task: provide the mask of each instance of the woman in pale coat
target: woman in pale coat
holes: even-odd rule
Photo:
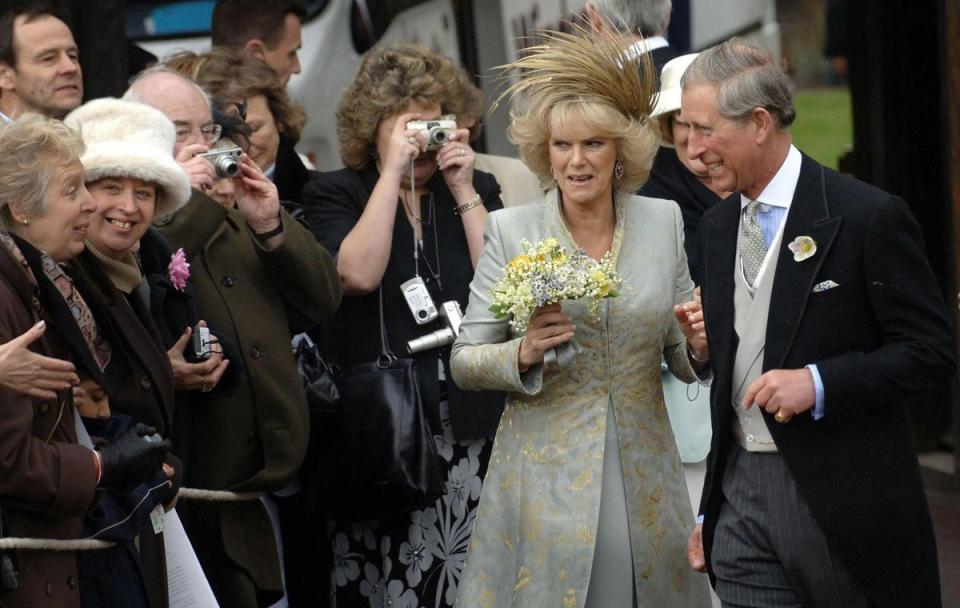
[[[453,378],[464,388],[510,391],[497,435],[461,584],[459,607],[562,606],[566,607],[709,606],[707,580],[687,567],[685,546],[693,522],[679,457],[663,401],[660,374],[662,356],[680,379],[692,383],[708,357],[699,304],[695,302],[684,253],[682,219],[675,203],[629,195],[645,180],[658,142],[648,120],[654,83],[650,66],[621,61],[618,47],[606,38],[595,45],[584,36],[556,35],[517,64],[530,69],[513,91],[529,93],[527,107],[513,115],[510,133],[525,163],[551,188],[541,202],[492,213],[487,221],[485,246],[472,284],[469,307],[451,358]],[[586,302],[565,302],[536,310],[525,334],[512,331],[507,319],[498,319],[489,311],[491,290],[525,239],[531,243],[554,237],[568,250],[581,249],[596,260],[609,252],[624,283],[620,296],[602,301],[599,315],[590,314]],[[545,352],[574,338],[582,349],[569,363],[544,362]]]

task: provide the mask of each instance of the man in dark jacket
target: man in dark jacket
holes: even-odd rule
[[[276,187],[245,153],[239,177],[234,178],[236,206],[225,207],[196,189],[186,206],[156,223],[174,247],[182,247],[191,263],[191,282],[199,314],[218,329],[220,337],[240,347],[249,383],[211,394],[208,401],[190,410],[189,465],[184,486],[231,491],[248,500],[191,503],[184,510],[186,528],[220,605],[243,608],[269,605],[283,594],[278,551],[268,509],[275,509],[272,498],[263,493],[283,490],[293,481],[306,451],[309,429],[306,403],[290,345],[292,334],[311,329],[337,310],[342,292],[333,259],[308,231],[281,209]],[[185,78],[162,68],[145,71],[133,84],[125,97],[157,107],[178,127],[174,155],[198,189],[213,183],[214,171],[208,160],[198,155],[215,142],[221,130],[214,128],[211,109],[201,89]]]
[[[623,36],[625,54],[632,59],[648,52],[654,65],[656,76],[658,80],[664,65],[679,54],[665,38],[670,19],[672,4],[671,0],[592,0],[587,3],[585,9],[592,31],[601,32],[613,26]]]
[[[934,536],[910,434],[904,396],[955,374],[955,348],[948,314],[925,254],[919,227],[901,199],[821,166],[794,148],[788,126],[793,122],[792,84],[768,53],[734,39],[701,53],[682,78],[682,110],[691,127],[687,153],[705,164],[716,188],[736,193],[704,213],[699,234],[703,258],[703,309],[714,377],[711,398],[713,436],[700,512],[704,519],[691,538],[692,565],[708,568],[718,596],[725,604],[743,606],[939,607],[940,588]]]

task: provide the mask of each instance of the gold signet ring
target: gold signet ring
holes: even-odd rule
[[[785,416],[784,415],[782,410],[778,410],[774,417],[777,422],[780,423],[786,423],[790,421],[790,418]]]

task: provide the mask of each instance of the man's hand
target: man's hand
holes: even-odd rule
[[[702,541],[702,524],[697,524],[692,531],[687,544],[687,557],[690,567],[694,570],[700,572],[706,572],[706,565]]]
[[[213,165],[205,158],[195,155],[207,152],[210,148],[204,144],[192,144],[184,146],[176,156],[175,159],[190,179],[192,188],[203,191],[212,187],[217,178]]]
[[[815,405],[816,393],[812,373],[806,368],[789,370],[771,370],[763,374],[749,386],[743,400],[744,409],[748,409],[755,404],[771,414],[779,413],[784,422],[799,414],[811,409]]]
[[[210,391],[218,384],[230,362],[223,357],[222,346],[217,342],[211,344],[211,356],[204,361],[196,363],[190,363],[185,360],[184,353],[189,344],[192,333],[192,328],[188,327],[183,334],[167,353],[173,370],[175,389],[180,390],[193,390]],[[199,321],[201,325],[205,326],[205,321]],[[211,339],[217,338],[211,334]]]
[[[709,353],[702,304],[699,286],[694,291],[693,300],[680,305],[674,305],[674,314],[695,358],[699,361],[706,361],[709,357]]]
[[[234,179],[237,208],[243,216],[254,233],[265,233],[277,228],[280,223],[279,215],[280,205],[277,187],[270,180],[245,152],[241,159],[241,174]]]

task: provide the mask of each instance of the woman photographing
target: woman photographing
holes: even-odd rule
[[[367,605],[371,577],[392,581],[396,597],[404,596],[419,606],[451,606],[456,595],[458,580],[493,435],[502,405],[502,394],[462,392],[449,378],[449,345],[411,355],[405,352],[405,343],[443,327],[440,319],[420,325],[400,286],[415,279],[437,307],[450,300],[465,308],[470,280],[483,245],[483,228],[488,210],[501,208],[498,185],[492,176],[476,171],[468,131],[453,126],[443,134],[444,146],[431,145],[429,133],[412,123],[438,120],[455,106],[458,69],[450,60],[417,46],[374,49],[366,56],[338,108],[338,129],[342,159],[347,168],[315,177],[304,190],[304,215],[318,241],[337,256],[337,267],[346,296],[326,337],[330,357],[343,366],[375,361],[381,352],[378,315],[381,294],[387,341],[395,355],[415,358],[420,393],[445,471],[446,493],[432,505],[413,511],[401,508],[392,516],[355,525],[338,521],[333,530],[336,596],[338,605]],[[373,545],[353,533],[358,528]]]

